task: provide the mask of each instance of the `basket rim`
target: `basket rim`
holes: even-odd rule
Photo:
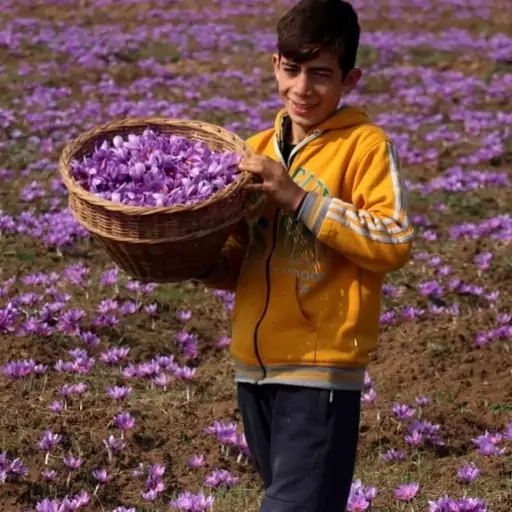
[[[235,181],[206,200],[201,200],[189,205],[180,204],[176,205],[161,207],[124,205],[101,198],[88,191],[77,183],[71,176],[71,162],[80,151],[85,144],[106,134],[112,133],[113,136],[118,129],[130,127],[139,128],[151,125],[167,126],[171,125],[183,125],[195,128],[199,131],[205,127],[207,132],[215,132],[222,137],[223,135],[228,136],[243,147],[246,155],[254,154],[252,148],[239,136],[219,126],[202,121],[178,118],[156,117],[134,117],[117,120],[99,125],[82,133],[66,144],[60,156],[58,166],[60,175],[69,193],[77,196],[86,202],[113,212],[118,212],[128,215],[144,215],[165,214],[200,210],[220,201],[224,198],[233,194],[242,189],[254,179],[250,172],[239,172],[240,177]]]

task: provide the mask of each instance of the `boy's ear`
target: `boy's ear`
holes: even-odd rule
[[[354,88],[362,77],[362,73],[361,69],[357,68],[353,68],[346,76],[343,81],[343,92],[346,94],[350,93]]]
[[[274,53],[272,57],[272,61],[273,65],[274,73],[277,75],[279,67],[280,59],[280,55],[276,53]]]

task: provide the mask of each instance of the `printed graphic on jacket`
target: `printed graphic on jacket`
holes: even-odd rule
[[[272,260],[272,270],[281,273],[297,277],[298,282],[298,293],[302,294],[307,292],[311,284],[321,282],[325,277],[329,260],[326,250],[326,246],[295,216],[280,211],[277,218],[276,242]],[[262,259],[268,254],[272,233],[272,223],[264,215],[256,219],[256,211],[263,212],[263,199],[259,196],[253,196],[250,203],[251,215],[248,220],[251,232],[251,243],[247,258]],[[293,172],[292,178],[300,185],[307,190],[313,190],[325,196],[329,196],[330,192],[314,173],[308,171],[302,166]]]

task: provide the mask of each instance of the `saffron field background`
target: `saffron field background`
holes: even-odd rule
[[[0,0],[0,365],[0,510],[49,512],[79,510],[118,512],[180,510],[257,511],[260,492],[258,480],[251,469],[236,407],[229,354],[229,312],[234,297],[192,285],[140,285],[121,274],[70,216],[56,166],[61,149],[69,139],[100,123],[127,116],[156,115],[202,119],[225,126],[244,137],[269,126],[279,106],[270,64],[275,22],[292,2],[255,0],[150,0]],[[512,35],[508,2],[496,0],[356,0],[363,29],[360,63],[366,72],[363,81],[348,101],[361,104],[389,131],[403,156],[417,238],[414,254],[406,268],[389,276],[383,295],[382,340],[367,372],[357,474],[348,510],[510,512],[512,505],[512,259],[511,173],[512,155],[510,92],[512,85]]]

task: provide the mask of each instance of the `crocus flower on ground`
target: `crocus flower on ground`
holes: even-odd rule
[[[419,490],[419,484],[415,483],[411,483],[409,484],[403,484],[398,487],[395,491],[395,495],[396,499],[400,501],[407,502],[412,501],[416,496]]]

